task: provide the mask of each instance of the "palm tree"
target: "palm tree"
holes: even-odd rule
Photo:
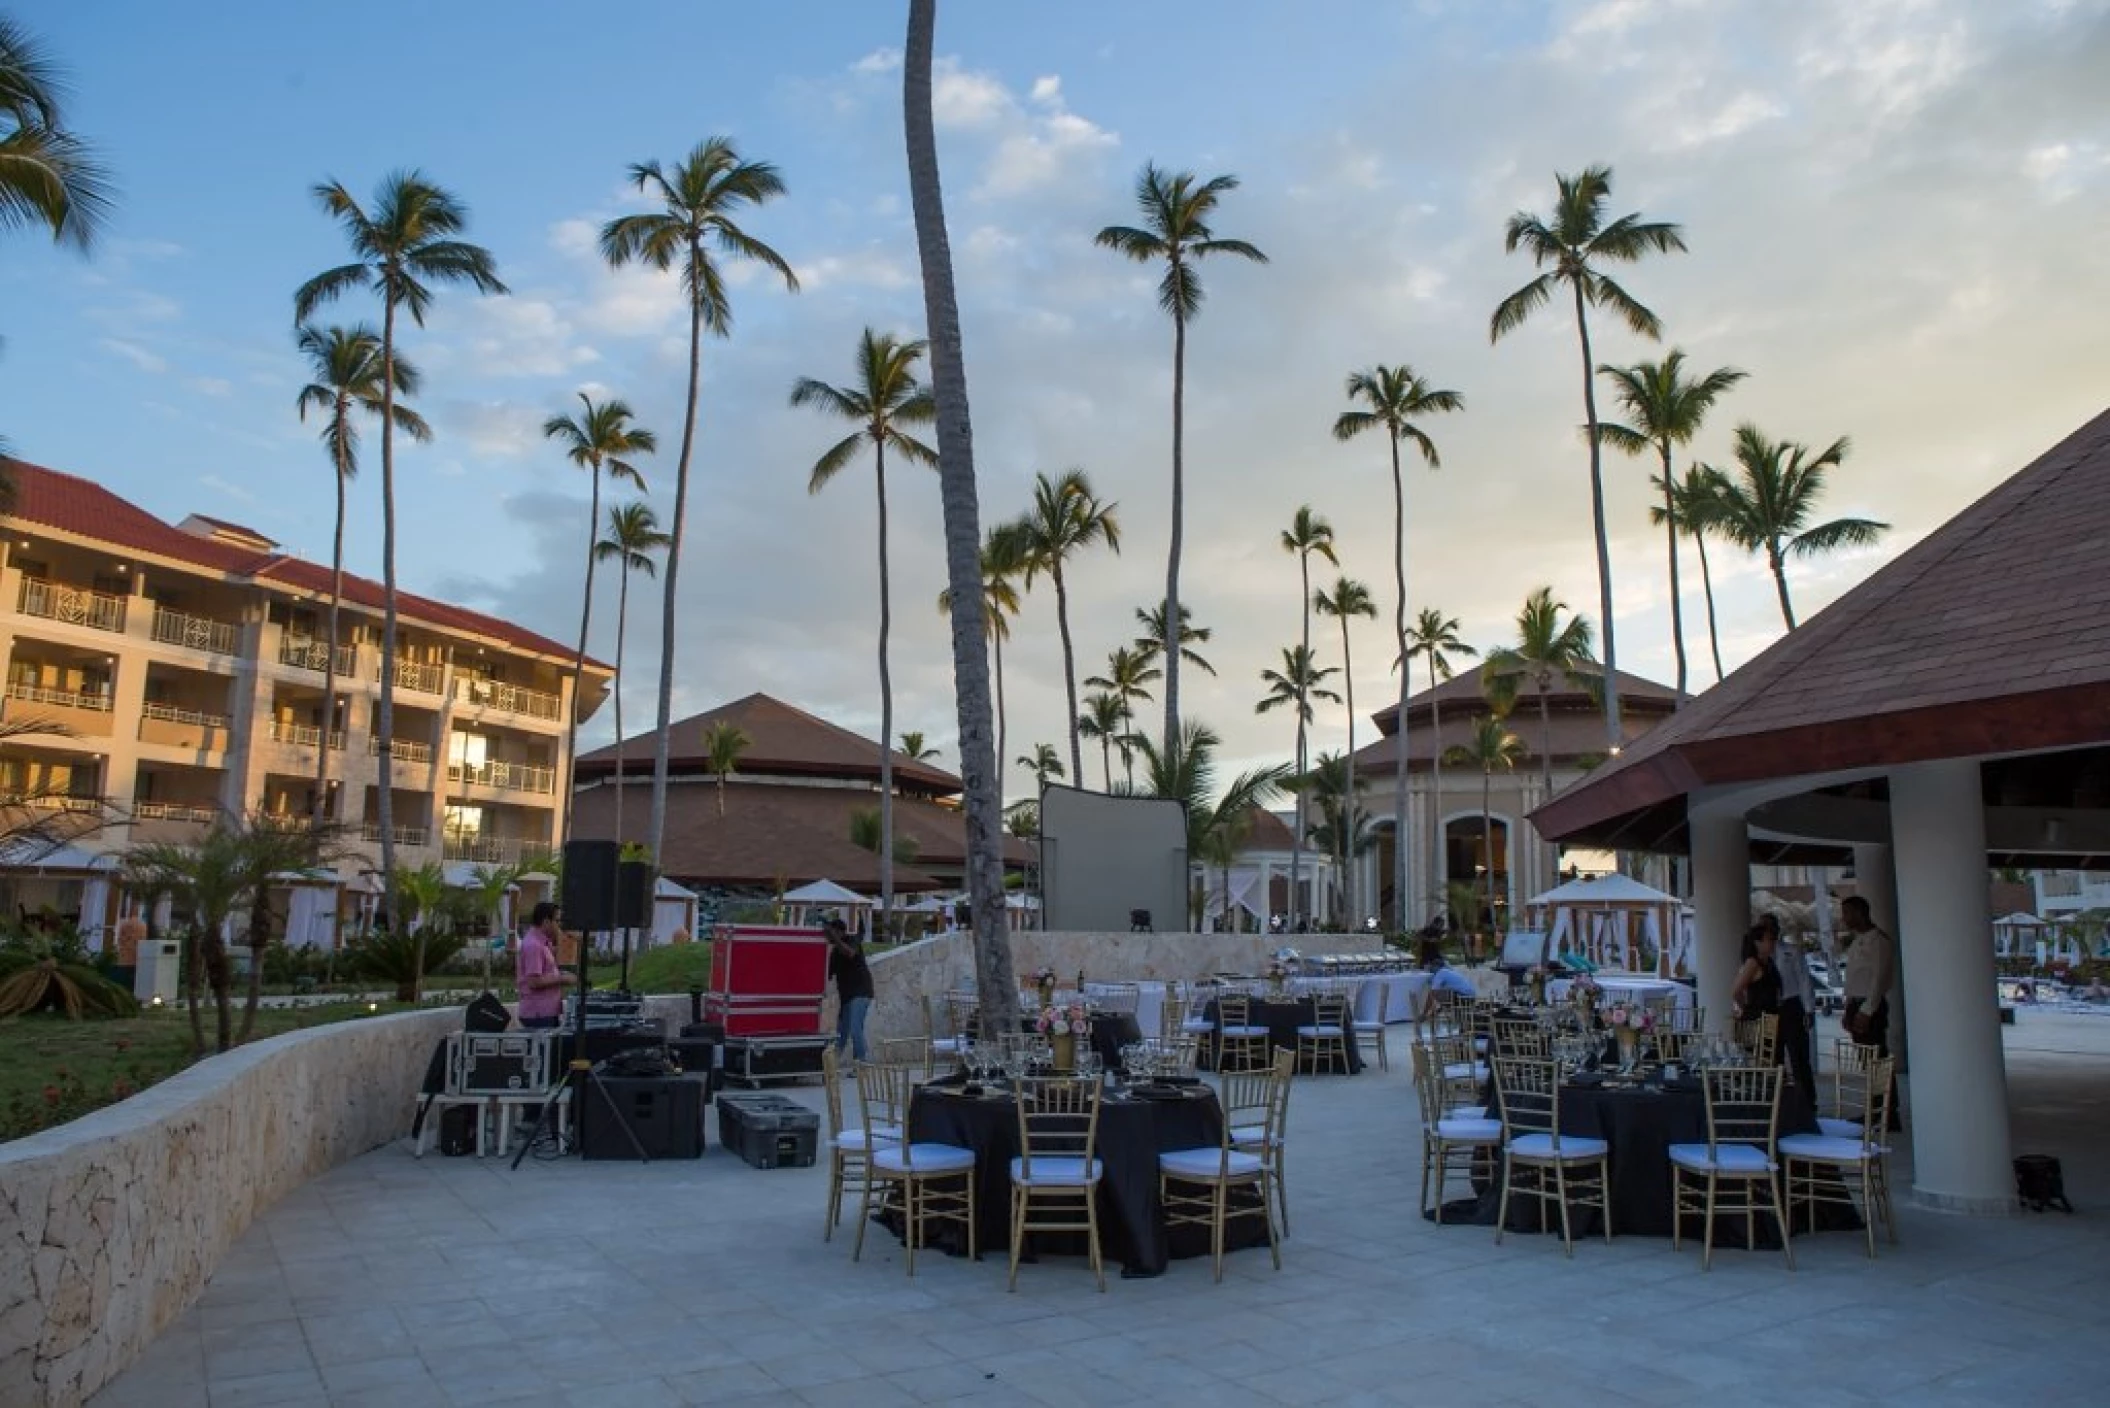
[[[1111,793],[1111,763],[1112,749],[1116,742],[1121,742],[1126,755],[1127,715],[1119,696],[1109,691],[1100,690],[1084,697],[1084,710],[1077,722],[1079,732],[1085,737],[1095,739],[1101,743],[1104,791]]]
[[[1401,661],[1407,654],[1407,570],[1404,485],[1400,460],[1400,441],[1412,441],[1430,469],[1440,468],[1440,456],[1432,439],[1415,423],[1418,417],[1464,409],[1464,399],[1459,392],[1434,388],[1409,365],[1380,365],[1348,375],[1344,389],[1349,400],[1360,404],[1338,414],[1332,429],[1335,440],[1345,443],[1371,431],[1382,431],[1387,439],[1394,501],[1395,647]],[[1395,876],[1395,918],[1404,929],[1407,902],[1411,893],[1407,832],[1409,764],[1408,673],[1402,668],[1396,708],[1394,824]]]
[[[467,225],[467,210],[455,197],[414,170],[392,173],[381,182],[369,214],[340,182],[325,182],[313,188],[314,198],[344,231],[355,260],[312,277],[294,293],[295,325],[305,323],[316,309],[359,287],[370,287],[383,304],[380,369],[384,603],[383,652],[376,731],[378,825],[387,912],[393,913],[395,877],[392,793],[394,676],[397,662],[398,622],[395,556],[394,399],[400,383],[394,342],[399,308],[421,329],[437,284],[466,284],[484,294],[506,294],[489,251],[458,238]]]
[[[470,867],[467,890],[488,924],[488,938],[503,939],[505,935],[505,907],[507,896],[515,890],[522,877],[531,872],[525,864],[486,863]],[[487,942],[482,946],[483,956],[482,986],[488,991],[491,987],[491,945]]]
[[[1068,621],[1064,565],[1075,553],[1100,543],[1118,554],[1121,536],[1114,506],[1097,499],[1083,470],[1069,469],[1053,480],[1044,472],[1037,474],[1031,506],[1018,522],[1023,539],[1025,585],[1030,589],[1035,577],[1045,572],[1054,583],[1068,707],[1071,776],[1081,778],[1082,768],[1074,653]]]
[[[708,769],[716,778],[717,809],[720,817],[725,816],[725,786],[727,777],[737,771],[737,762],[751,744],[751,739],[736,724],[721,720],[704,731],[703,742]]]
[[[1206,256],[1233,255],[1264,265],[1268,256],[1246,241],[1216,238],[1210,223],[1223,195],[1239,186],[1237,177],[1223,174],[1203,181],[1190,172],[1169,172],[1148,163],[1139,175],[1135,193],[1143,227],[1109,226],[1098,232],[1094,243],[1143,264],[1163,262],[1166,270],[1158,289],[1159,307],[1173,318],[1175,331],[1172,418],[1172,487],[1170,544],[1163,614],[1166,621],[1181,621],[1179,575],[1182,554],[1184,502],[1183,439],[1184,366],[1188,323],[1199,314],[1205,296],[1194,265]],[[1179,741],[1179,656],[1171,655],[1166,663],[1162,751],[1169,754]]]
[[[1593,632],[1589,619],[1578,614],[1562,620],[1568,604],[1554,600],[1550,586],[1533,590],[1518,614],[1516,643],[1489,651],[1482,673],[1483,690],[1505,717],[1525,679],[1533,684],[1538,700],[1541,729],[1542,799],[1552,796],[1549,692],[1557,675],[1591,693],[1598,687],[1592,667],[1596,662],[1592,654]]]
[[[1345,756],[1345,794],[1352,798],[1359,795],[1355,772],[1355,726],[1356,714],[1353,695],[1352,655],[1350,641],[1350,620],[1357,616],[1375,619],[1377,614],[1375,604],[1367,585],[1342,575],[1330,591],[1323,588],[1315,595],[1314,605],[1321,614],[1334,617],[1340,621],[1344,658],[1343,675],[1348,725],[1348,738]],[[1344,867],[1342,882],[1345,902],[1352,918],[1359,912],[1352,871]]]
[[[1674,347],[1660,363],[1640,362],[1630,367],[1600,366],[1599,373],[1610,378],[1629,424],[1603,424],[1598,430],[1605,442],[1631,456],[1655,449],[1660,459],[1661,473],[1650,480],[1665,496],[1661,512],[1652,512],[1651,521],[1666,528],[1671,612],[1676,674],[1676,694],[1680,704],[1687,697],[1688,668],[1683,627],[1678,551],[1679,530],[1675,523],[1673,447],[1690,443],[1715,403],[1747,375],[1727,366],[1694,381],[1683,375],[1684,352]]]
[[[742,161],[730,139],[712,136],[669,171],[653,160],[631,165],[628,174],[635,187],[660,205],[657,211],[621,216],[603,225],[598,248],[611,268],[641,263],[659,270],[678,269],[689,316],[687,393],[663,583],[662,627],[649,847],[655,857],[661,853],[666,810],[673,683],[676,667],[678,579],[700,395],[702,334],[707,329],[718,337],[730,337],[733,313],[720,255],[755,260],[780,275],[790,292],[798,291],[797,277],[781,255],[743,230],[736,219],[747,207],[758,207],[783,194],[786,186],[772,163]]]
[[[1310,701],[1314,698],[1337,703],[1341,702],[1341,696],[1325,686],[1324,681],[1339,672],[1337,667],[1317,667],[1308,649],[1301,645],[1282,647],[1282,669],[1266,668],[1259,675],[1268,690],[1254,708],[1256,713],[1267,713],[1285,706],[1292,707],[1307,726],[1314,712]]]
[[[1444,794],[1442,772],[1444,749],[1441,738],[1440,700],[1436,692],[1439,686],[1453,677],[1450,655],[1475,656],[1479,652],[1459,637],[1459,621],[1432,607],[1423,607],[1409,632],[1407,662],[1418,657],[1427,660],[1431,684],[1432,784],[1436,824],[1439,835],[1439,866],[1445,883],[1448,879],[1448,835],[1444,818]]]
[[[901,342],[893,334],[876,334],[868,325],[861,334],[855,360],[855,380],[846,387],[835,387],[812,378],[799,378],[789,395],[792,407],[811,406],[857,427],[820,456],[809,472],[808,493],[816,494],[869,443],[875,456],[879,585],[878,659],[882,714],[879,745],[881,845],[875,849],[880,859],[880,919],[883,926],[891,915],[893,895],[892,855],[893,755],[889,742],[892,736],[892,698],[888,648],[891,623],[885,464],[889,447],[909,461],[936,468],[936,451],[901,428],[906,425],[931,423],[936,413],[929,391],[918,382],[914,370],[928,348],[923,340]]]
[[[1024,536],[1017,523],[1006,523],[990,529],[979,556],[984,636],[989,640],[994,659],[995,733],[996,758],[1003,757],[1007,722],[1003,684],[1002,645],[1011,635],[1010,619],[1022,609],[1016,578],[1024,571]],[[940,615],[952,612],[951,588],[940,591],[937,602]],[[1002,810],[1002,768],[998,769],[998,801]]]
[[[616,740],[614,782],[614,837],[623,839],[624,752],[626,744],[622,712],[622,690],[627,621],[627,593],[630,574],[638,571],[651,578],[657,574],[654,554],[669,546],[670,536],[659,530],[656,515],[647,503],[634,502],[609,509],[606,535],[595,547],[598,560],[615,559],[620,565],[618,619],[614,681],[612,687]]]
[[[919,762],[931,760],[940,756],[940,749],[927,745],[925,735],[919,731],[905,731],[900,736],[900,752],[912,761]]]
[[[339,647],[347,484],[356,476],[358,435],[354,409],[378,416],[384,408],[380,335],[367,325],[317,327],[304,324],[297,329],[297,346],[307,361],[312,380],[299,391],[295,407],[304,423],[311,408],[324,417],[321,436],[332,466],[335,492],[331,590],[328,614],[322,727],[317,749],[316,792],[311,818],[319,825],[327,816],[328,756],[337,721],[336,670]],[[408,406],[397,404],[389,408],[395,425],[420,443],[432,439],[430,424]],[[409,360],[399,357],[394,362],[395,388],[408,397],[417,394],[422,377]]]
[[[1525,753],[1523,742],[1506,726],[1506,710],[1494,710],[1476,718],[1469,743],[1448,749],[1448,760],[1454,764],[1478,768],[1483,773],[1483,858],[1486,877],[1485,908],[1488,915],[1495,914],[1495,855],[1492,842],[1491,784],[1495,771],[1512,772]]]
[[[1689,466],[1681,478],[1668,482],[1653,476],[1650,484],[1665,494],[1665,504],[1650,508],[1651,525],[1668,527],[1693,539],[1700,563],[1712,661],[1718,684],[1724,677],[1706,541],[1714,527],[1713,518],[1722,476],[1702,465]]]
[[[1282,532],[1280,542],[1283,550],[1297,556],[1300,572],[1301,643],[1308,662],[1310,654],[1311,594],[1308,563],[1313,554],[1323,556],[1333,567],[1339,565],[1334,546],[1333,528],[1327,520],[1314,513],[1308,504],[1297,509],[1289,528]],[[1304,808],[1299,804],[1295,814],[1295,843],[1292,853],[1290,884],[1292,894],[1301,894],[1301,859],[1305,841],[1306,821]],[[1302,776],[1308,768],[1307,731],[1312,711],[1307,707],[1299,709],[1295,764],[1297,775]]]
[[[564,447],[568,459],[591,474],[589,534],[579,639],[571,680],[572,707],[567,718],[567,757],[575,757],[579,698],[590,628],[595,567],[600,557],[600,493],[603,471],[616,483],[628,482],[641,493],[647,488],[639,469],[625,457],[656,452],[656,436],[650,429],[633,425],[631,408],[618,398],[596,404],[583,390],[577,394],[583,409],[579,416],[552,416],[545,421],[541,432]],[[571,791],[565,789],[560,837],[570,839]]]
[[[1134,638],[1134,647],[1146,664],[1153,665],[1166,658],[1165,611],[1160,605],[1136,608],[1135,616],[1142,632]],[[1179,657],[1182,662],[1192,665],[1213,677],[1217,674],[1212,664],[1193,647],[1210,642],[1214,628],[1193,626],[1190,608],[1182,606],[1179,612]]]
[[[1054,745],[1043,742],[1034,745],[1032,752],[1020,755],[1015,761],[1034,775],[1038,790],[1045,790],[1050,778],[1061,779],[1066,776],[1064,766]]]
[[[1215,755],[1222,741],[1204,722],[1186,720],[1171,752],[1162,751],[1147,737],[1139,737],[1136,745],[1143,758],[1145,795],[1182,802],[1187,817],[1187,848],[1190,861],[1228,863],[1242,841],[1241,828],[1250,827],[1252,814],[1282,787],[1290,775],[1287,764],[1242,773],[1217,791]]]
[[[1318,818],[1311,831],[1312,843],[1336,861],[1337,895],[1345,909],[1348,896],[1347,879],[1354,858],[1367,850],[1371,841],[1366,825],[1367,817],[1358,804],[1350,757],[1343,753],[1321,752],[1313,761],[1311,769],[1294,783],[1295,790],[1314,805]]]
[[[65,77],[40,43],[24,26],[0,15],[0,228],[47,227],[56,241],[87,251],[110,214],[113,195],[108,173],[89,145],[67,128],[64,111]]]
[[[1128,725],[1113,741],[1123,758],[1126,783],[1132,790],[1134,783],[1134,705],[1137,700],[1149,701],[1152,697],[1147,686],[1162,678],[1162,674],[1139,650],[1124,646],[1109,652],[1106,674],[1086,677],[1085,687],[1109,692],[1119,700],[1123,722]]]
[[[1490,318],[1491,343],[1522,325],[1534,311],[1550,302],[1556,284],[1567,283],[1572,296],[1581,353],[1594,528],[1600,590],[1600,614],[1605,626],[1605,716],[1609,748],[1618,749],[1623,741],[1616,676],[1611,570],[1602,481],[1601,442],[1587,313],[1589,306],[1610,307],[1636,333],[1654,340],[1660,336],[1659,318],[1602,270],[1606,263],[1634,263],[1650,253],[1681,252],[1686,248],[1677,224],[1644,221],[1634,212],[1606,221],[1605,206],[1611,191],[1612,169],[1592,165],[1577,176],[1556,175],[1557,195],[1550,221],[1525,210],[1510,216],[1505,232],[1505,252],[1525,249],[1542,272],[1503,300]]]
[[[948,584],[953,594],[950,625],[966,816],[967,872],[982,1030],[993,1031],[1016,1018],[1014,974],[1004,912],[1002,750],[992,747],[990,696],[983,644],[992,624],[985,602],[980,521],[960,319],[944,212],[932,103],[932,69],[936,0],[910,0],[903,63],[903,111],[908,177],[931,354]]]
[[[1736,476],[1715,470],[1717,482],[1706,524],[1730,542],[1750,552],[1763,552],[1774,580],[1783,620],[1791,632],[1797,625],[1784,572],[1788,557],[1810,558],[1842,548],[1872,546],[1889,525],[1868,519],[1844,518],[1813,525],[1808,522],[1825,487],[1827,471],[1840,467],[1851,445],[1844,436],[1813,456],[1805,445],[1783,440],[1770,441],[1752,424],[1739,425],[1735,438]]]

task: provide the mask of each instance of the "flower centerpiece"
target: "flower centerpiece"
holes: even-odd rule
[[[1040,1006],[1044,1009],[1052,1008],[1057,980],[1056,972],[1051,966],[1045,965],[1034,974],[1034,981],[1039,993]]]
[[[1593,977],[1586,972],[1573,977],[1569,991],[1569,998],[1577,1007],[1583,1018],[1585,1026],[1594,1026],[1597,1010],[1603,990]]]
[[[1076,1044],[1079,1038],[1088,1036],[1090,1027],[1088,1011],[1080,1001],[1064,1006],[1045,1004],[1035,1021],[1035,1032],[1050,1039],[1054,1054],[1053,1063],[1058,1070],[1074,1070],[1076,1066]]]
[[[1546,998],[1546,984],[1550,973],[1543,963],[1532,966],[1527,972],[1528,1002],[1535,1007],[1544,1005]]]
[[[1618,1046],[1621,1068],[1630,1071],[1638,1064],[1640,1043],[1643,1035],[1652,1031],[1655,1024],[1655,1013],[1640,1003],[1619,1003],[1611,1007],[1606,1015],[1606,1023],[1612,1031]]]
[[[1280,995],[1284,992],[1289,975],[1288,966],[1280,957],[1270,959],[1264,971],[1264,976],[1271,994]]]

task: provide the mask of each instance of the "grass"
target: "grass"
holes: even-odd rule
[[[629,986],[631,991],[644,994],[685,994],[692,987],[708,987],[711,962],[711,946],[705,942],[660,946],[633,953],[630,965]],[[619,963],[597,961],[589,975],[597,988],[615,986],[621,972]]]
[[[148,1011],[135,1018],[74,1021],[52,1014],[36,1014],[0,1021],[0,1141],[17,1138],[84,1115],[174,1075],[193,1064],[188,1016],[182,1010]],[[347,1002],[314,1007],[259,1009],[253,1039],[368,1016],[366,1005]],[[208,1045],[212,1039],[213,1012],[205,1013]],[[401,1004],[381,1003],[381,1012],[406,1010]]]

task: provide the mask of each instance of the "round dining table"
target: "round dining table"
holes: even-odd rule
[[[1298,1028],[1316,1023],[1316,1003],[1312,996],[1250,997],[1248,1010],[1250,1024],[1266,1028],[1271,1049],[1297,1051],[1299,1042]],[[1327,1062],[1316,1067],[1319,1073],[1342,1072],[1352,1075],[1360,1073],[1364,1065],[1355,1035],[1351,1029],[1345,1040],[1346,1063]],[[1212,1000],[1205,1009],[1205,1016],[1219,1036],[1222,1024],[1216,1000]],[[1299,1073],[1315,1073],[1300,1061]],[[1217,1038],[1212,1036],[1212,1047]]]

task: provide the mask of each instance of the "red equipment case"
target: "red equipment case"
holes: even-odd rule
[[[822,1006],[828,974],[828,943],[818,928],[719,926],[714,933],[710,986],[704,1000],[706,1021],[722,1024],[726,1038],[820,1035]]]

